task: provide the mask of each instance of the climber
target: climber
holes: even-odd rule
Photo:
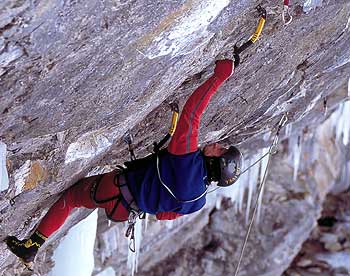
[[[20,240],[13,236],[7,237],[6,242],[10,250],[29,267],[33,262],[38,250],[49,236],[62,226],[73,208],[83,207],[91,209],[97,208],[104,208],[109,219],[116,221],[130,221],[133,214],[138,217],[145,213],[154,214],[160,220],[169,220],[198,211],[205,205],[207,188],[211,182],[217,182],[217,186],[230,186],[239,178],[242,156],[238,149],[233,146],[226,148],[217,143],[206,145],[203,149],[198,149],[198,133],[201,117],[211,98],[218,89],[233,72],[234,64],[232,60],[218,60],[213,75],[194,91],[184,106],[177,128],[166,150],[162,150],[145,158],[131,162],[127,168],[123,170],[118,169],[112,172],[82,179],[68,189],[64,193],[50,209],[41,221],[33,234],[28,239]]]

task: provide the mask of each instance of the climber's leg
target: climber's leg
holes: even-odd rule
[[[81,179],[78,183],[67,189],[64,193],[49,210],[40,223],[37,229],[40,233],[47,237],[48,237],[62,226],[66,219],[74,208],[84,207],[91,209],[98,207],[93,201],[90,196],[90,192],[91,186],[100,176],[95,176]]]

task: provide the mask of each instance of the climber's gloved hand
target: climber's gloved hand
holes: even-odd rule
[[[234,53],[234,67],[237,68],[239,66],[240,62],[240,58],[239,54]]]
[[[228,59],[223,59],[225,60],[220,60],[216,61],[216,66],[214,70],[215,75],[220,79],[223,81],[225,80],[233,74],[234,70],[234,65],[233,61]]]
[[[235,44],[234,49],[233,55],[234,61],[234,67],[237,68],[239,66],[240,62],[240,57],[238,52],[238,48]]]
[[[180,214],[173,212],[161,212],[156,214],[156,218],[159,220],[173,220],[183,215],[181,214]]]

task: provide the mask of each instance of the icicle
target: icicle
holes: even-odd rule
[[[248,187],[248,193],[247,204],[245,220],[245,221],[246,226],[249,222],[250,209],[251,203],[254,189],[254,188],[255,187],[250,185],[254,182],[250,180],[252,179],[250,175],[251,174],[251,170],[250,170],[246,173],[248,173],[249,182]],[[249,163],[248,166],[250,166],[252,162],[249,159]]]
[[[293,146],[293,163],[294,167],[293,176],[293,180],[296,181],[297,179],[298,171],[299,167],[302,148],[301,145],[301,138],[302,137],[298,136],[297,143],[296,142]]]
[[[350,122],[350,101],[345,101],[344,104],[342,116],[343,124],[343,144],[348,146],[349,142]]]
[[[223,189],[216,189],[216,188],[215,184],[212,184],[209,188],[209,192],[206,197],[206,203],[205,208],[210,208],[216,204],[217,201],[221,196],[219,192]]]
[[[221,209],[221,207],[222,197],[218,198],[217,199],[215,204],[216,208],[217,209]]]
[[[249,217],[252,201],[254,192],[255,192],[257,188],[257,184],[259,172],[259,164],[257,164],[250,168],[249,173],[249,179],[247,188],[248,188],[247,208],[246,213],[246,225],[248,225],[249,221]],[[255,162],[257,160],[263,156],[259,154],[256,154],[250,161],[249,166]]]
[[[169,229],[173,228],[174,222],[174,220],[166,220],[165,223],[166,227]]]
[[[244,178],[245,180],[246,173],[239,178],[235,184],[226,188],[222,189],[219,190],[221,194],[224,190],[225,192],[225,196],[229,197],[234,205],[234,210],[236,214],[238,214],[240,205],[239,198],[242,185],[244,185],[245,181]]]
[[[291,123],[287,125],[286,124],[285,136],[288,137],[291,135],[292,131],[292,123]]]
[[[0,192],[3,191],[7,190],[9,186],[8,171],[7,173],[6,162],[6,144],[0,141]]]
[[[150,219],[150,215],[146,213],[145,216],[145,220],[144,231],[146,231],[148,227],[148,224]]]
[[[341,103],[338,108],[334,113],[332,116],[332,121],[335,128],[336,136],[336,140],[340,140],[341,137],[344,145],[348,145],[349,141],[350,122],[348,118],[349,118],[350,114],[350,101],[346,101],[342,103]]]
[[[137,271],[138,267],[138,261],[140,249],[141,242],[142,236],[142,221],[139,219],[137,219],[135,225],[135,252],[131,252],[131,250],[128,250],[128,256],[127,265],[129,269],[131,269],[132,276],[134,276]]]
[[[349,76],[348,85],[348,97],[350,100],[350,78]],[[349,22],[349,21],[348,20],[348,22]]]
[[[325,97],[323,98],[323,102],[324,116],[326,117],[328,113],[328,112],[327,97]]]
[[[265,157],[260,163],[260,177],[259,175],[260,184],[261,186],[261,181],[262,181],[266,170],[268,161],[268,157]],[[261,193],[260,197],[259,197],[257,215],[257,224],[261,223],[260,222],[261,212],[262,205],[262,201],[264,190],[262,190]],[[262,155],[266,154],[269,150],[269,148],[263,148],[261,152],[261,156]]]
[[[288,162],[291,163],[291,164],[293,168],[293,180],[296,181],[300,164],[301,153],[302,149],[301,137],[300,135],[296,136],[294,135],[289,137],[288,146],[288,151],[289,155],[288,158]]]
[[[244,203],[243,201],[244,199],[245,185],[241,185],[239,188],[239,201],[238,199],[239,205],[239,212],[242,213],[243,209],[243,203]]]

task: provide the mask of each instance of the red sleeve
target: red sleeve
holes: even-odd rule
[[[198,148],[198,133],[201,117],[211,98],[223,83],[233,72],[233,60],[220,60],[216,62],[214,74],[199,87],[195,90],[187,101],[183,109],[175,132],[168,146],[168,151],[173,154],[180,155],[190,153],[196,151]]]
[[[157,214],[156,213],[156,218],[159,220],[173,220],[183,215],[181,214],[180,214],[173,212],[161,212]]]

